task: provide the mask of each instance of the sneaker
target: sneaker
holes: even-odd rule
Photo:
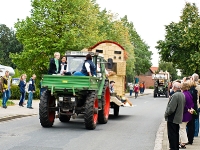
[[[7,107],[8,106],[4,106],[2,107],[6,109]]]
[[[35,109],[32,107],[27,107],[27,108],[31,109]]]

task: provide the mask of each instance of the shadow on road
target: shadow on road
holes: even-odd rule
[[[133,115],[123,115],[115,116],[112,114],[109,115],[109,120],[122,120],[127,119],[131,117],[133,117]]]

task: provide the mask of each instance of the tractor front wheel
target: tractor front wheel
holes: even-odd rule
[[[89,93],[89,94],[86,99],[85,109],[85,113],[84,117],[85,125],[86,129],[92,130],[96,128],[96,126],[98,118],[98,101],[97,96],[94,90],[93,92]]]
[[[52,127],[53,123],[54,123],[55,115],[55,110],[51,110],[50,107],[55,107],[55,97],[53,96],[51,96],[50,91],[47,90],[43,92],[41,98],[40,97],[39,110],[39,116],[40,122],[43,127]]]

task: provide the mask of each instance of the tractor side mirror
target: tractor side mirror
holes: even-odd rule
[[[113,59],[112,58],[108,58],[108,69],[112,69],[113,65]]]

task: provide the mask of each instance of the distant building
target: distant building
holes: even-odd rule
[[[154,74],[157,70],[158,72],[158,67],[152,67],[148,70],[149,71],[144,74],[142,74],[136,77],[139,78],[139,82],[145,82],[145,88],[149,88],[150,86],[154,86],[154,80],[152,80],[152,74]]]

